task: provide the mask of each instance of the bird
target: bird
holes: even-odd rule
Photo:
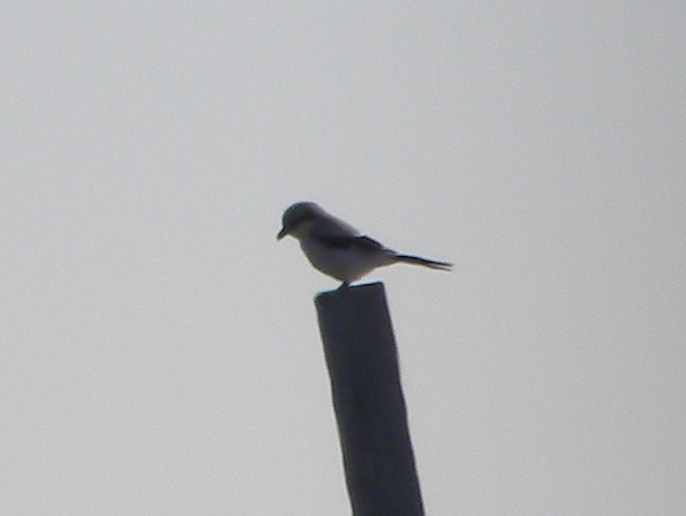
[[[302,250],[310,262],[317,270],[342,282],[340,288],[345,288],[377,268],[398,263],[407,263],[439,270],[449,271],[453,267],[451,263],[429,259],[413,255],[399,253],[386,247],[377,241],[362,234],[346,222],[330,214],[317,204],[310,201],[299,201],[287,208],[282,217],[282,227],[277,236],[278,241],[289,235],[298,240]]]

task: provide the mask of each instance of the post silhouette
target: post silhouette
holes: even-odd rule
[[[400,382],[397,352],[383,284],[375,283],[322,293],[315,300],[328,370],[330,376],[333,402],[342,450],[347,486],[354,516],[419,516],[424,514],[423,507],[407,423],[406,409]]]

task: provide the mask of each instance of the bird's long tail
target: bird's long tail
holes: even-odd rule
[[[396,254],[394,258],[396,262],[400,262],[407,263],[424,266],[432,269],[450,271],[453,266],[451,263],[432,260],[412,255]]]

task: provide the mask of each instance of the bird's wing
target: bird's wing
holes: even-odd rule
[[[336,236],[316,235],[316,238],[320,240],[325,246],[333,249],[348,250],[356,249],[362,251],[372,252],[387,251],[387,249],[379,242],[367,236]]]

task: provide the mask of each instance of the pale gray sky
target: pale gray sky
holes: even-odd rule
[[[678,3],[447,2],[198,2],[185,4],[162,2],[15,2],[4,6],[0,24],[2,115],[0,177],[2,309],[0,313],[0,514],[349,515],[338,442],[312,296],[337,284],[311,269],[293,240],[275,242],[282,210],[295,200],[312,199],[394,248],[456,262],[450,275],[399,265],[369,277],[386,283],[399,348],[412,434],[426,508],[430,515],[680,515],[686,513],[686,58],[686,4]]]

